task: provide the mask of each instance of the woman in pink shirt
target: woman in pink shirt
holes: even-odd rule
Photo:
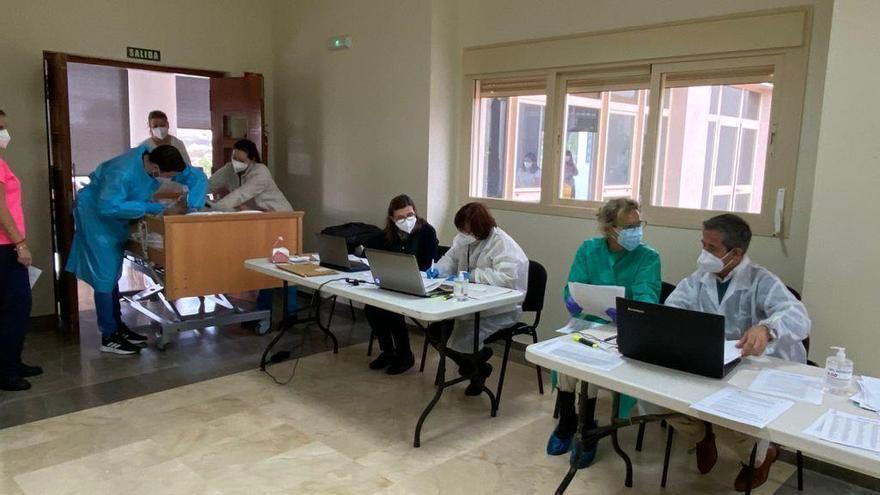
[[[32,387],[26,378],[42,374],[42,369],[37,366],[28,366],[22,363],[21,357],[26,331],[30,316],[32,299],[27,266],[31,265],[32,257],[26,242],[26,235],[21,198],[21,184],[9,167],[2,155],[9,143],[10,137],[6,125],[6,114],[0,109],[0,390],[17,391],[26,390]]]

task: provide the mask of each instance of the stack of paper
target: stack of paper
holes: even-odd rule
[[[824,414],[803,433],[830,442],[866,450],[880,454],[880,420],[866,418],[831,409]]]
[[[622,358],[616,353],[589,347],[585,345],[564,339],[556,339],[537,344],[539,350],[554,357],[599,369],[606,371],[613,369],[623,364]]]
[[[616,299],[625,297],[625,288],[618,286],[603,286],[579,283],[575,282],[569,282],[568,287],[571,296],[577,304],[581,307],[584,314],[592,315],[607,320],[611,319],[605,312],[611,308],[616,308]]]
[[[862,408],[880,414],[880,379],[863,376],[857,380],[861,390],[850,399],[856,402]]]
[[[736,422],[761,428],[765,427],[792,406],[793,402],[731,387],[727,387],[693,404],[691,408]]]
[[[761,371],[749,387],[749,390],[812,404],[821,405],[823,398],[823,382],[821,378],[776,370],[766,369]]]

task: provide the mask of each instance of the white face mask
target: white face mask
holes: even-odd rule
[[[417,222],[417,219],[415,215],[398,220],[394,222],[397,228],[406,233],[410,234],[414,228]]]
[[[473,243],[477,241],[476,237],[470,234],[460,233],[457,235],[459,244],[464,245],[468,245]]]
[[[728,264],[723,261],[728,256],[726,255],[722,258],[717,257],[704,249],[703,249],[697,261],[698,269],[704,272],[716,274],[722,272]]]
[[[231,161],[234,169],[236,173],[240,173],[247,169],[248,165],[247,163],[233,159]]]
[[[2,129],[4,130],[0,130],[0,149],[6,149],[11,139],[10,135],[7,129]]]
[[[168,136],[169,132],[169,127],[155,127],[151,129],[151,134],[155,139],[159,140],[163,140]]]

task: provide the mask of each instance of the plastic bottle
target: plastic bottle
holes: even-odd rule
[[[464,271],[460,271],[454,281],[453,290],[453,294],[456,299],[460,301],[468,300],[467,292],[469,280],[469,276],[468,272]]]
[[[849,390],[852,378],[854,366],[852,361],[846,358],[845,352],[845,348],[832,346],[831,349],[837,350],[836,355],[829,356],[826,360],[825,389],[832,393],[840,395],[846,394]]]

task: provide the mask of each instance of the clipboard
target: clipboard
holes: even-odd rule
[[[302,264],[280,264],[275,266],[283,270],[294,274],[301,277],[307,278],[321,276],[335,275],[339,273],[334,270],[320,266],[317,264],[306,263]]]

